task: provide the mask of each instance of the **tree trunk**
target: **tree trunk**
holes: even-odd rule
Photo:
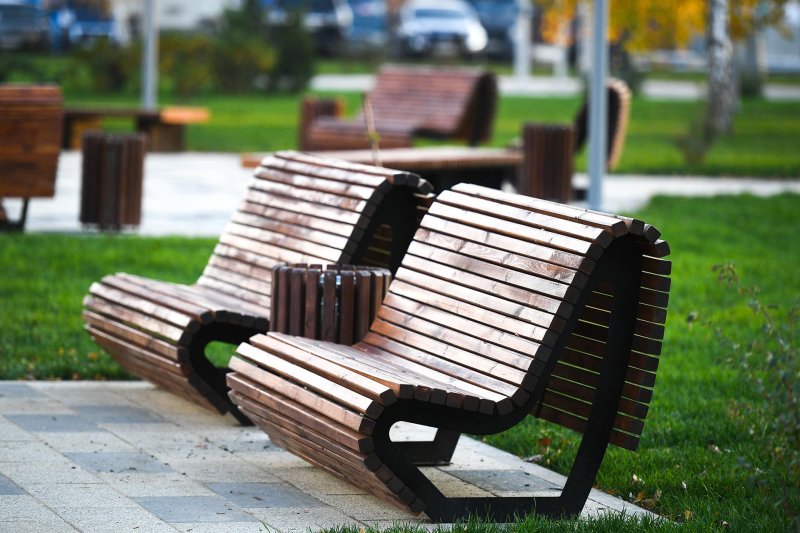
[[[708,107],[706,121],[707,131],[712,135],[729,133],[732,129],[733,114],[735,107],[735,87],[733,75],[733,48],[730,35],[728,8],[728,0],[709,0],[708,7]]]

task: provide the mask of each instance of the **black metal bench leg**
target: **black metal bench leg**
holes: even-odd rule
[[[29,198],[23,198],[20,216],[17,221],[11,221],[7,219],[7,215],[3,206],[2,205],[2,198],[0,198],[0,231],[23,231],[26,222],[28,210]]]
[[[429,466],[450,464],[451,459],[457,445],[460,436],[460,432],[443,429],[438,429],[433,441],[396,442],[392,445],[412,464]]]

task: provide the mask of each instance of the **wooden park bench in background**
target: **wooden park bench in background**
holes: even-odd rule
[[[227,378],[235,404],[278,444],[318,466],[393,503],[445,523],[474,514],[502,520],[532,512],[554,516],[579,514],[584,505],[609,443],[635,451],[651,399],[663,336],[670,281],[670,262],[662,259],[670,250],[657,229],[638,220],[598,213],[473,185],[461,185],[440,194],[424,218],[369,332],[362,341],[350,347],[278,333],[255,336],[238,347]],[[530,414],[585,434],[560,496],[494,497],[445,497],[417,466],[449,462],[460,434],[492,434],[510,428]],[[435,440],[428,442],[391,442],[388,430],[400,420],[438,428]]]
[[[473,145],[491,138],[497,99],[497,87],[494,75],[483,71],[451,68],[386,66],[377,74],[374,87],[368,95],[381,148],[409,147],[415,137],[461,140]],[[301,150],[346,150],[371,148],[363,111],[352,119],[343,118],[343,105],[329,99],[308,98],[302,102],[299,146]]]
[[[35,197],[54,197],[61,136],[62,116],[62,98],[60,89],[55,86],[0,85],[0,230],[9,229],[22,230],[26,221],[29,198]],[[17,197],[23,199],[21,213],[17,221],[8,221],[2,203],[3,197]]]
[[[571,124],[551,124],[527,123],[523,125],[522,140],[523,162],[517,182],[519,193],[564,203],[582,195],[583,191],[575,191],[572,184],[575,155],[585,146],[588,135],[588,100],[584,102]],[[619,162],[623,150],[631,104],[631,93],[624,81],[610,77],[607,81],[607,150],[606,165],[608,170],[613,170]]]
[[[218,243],[202,275],[194,285],[182,285],[121,273],[107,276],[92,285],[84,301],[83,315],[88,333],[129,372],[206,407],[223,413],[232,411],[239,416],[228,398],[224,369],[215,368],[205,356],[205,348],[212,340],[236,344],[255,334],[267,331],[270,315],[272,267],[282,263],[361,263],[396,269],[430,200],[430,184],[409,173],[312,157],[294,152],[280,152],[263,160],[238,208]]]
[[[150,110],[122,108],[69,107],[64,110],[64,130],[62,146],[67,149],[80,149],[83,134],[88,131],[102,130],[102,122],[104,118],[133,118],[136,132],[147,134],[148,150],[156,152],[177,152],[186,150],[185,130],[187,125],[207,122],[211,116],[206,108],[186,107],[169,107],[159,110]]]

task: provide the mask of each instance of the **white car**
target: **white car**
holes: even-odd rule
[[[398,35],[404,54],[413,56],[432,55],[457,55],[472,56],[480,53],[486,48],[488,41],[487,33],[483,27],[474,8],[462,0],[411,0],[400,9]]]

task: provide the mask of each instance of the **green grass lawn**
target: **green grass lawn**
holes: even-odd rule
[[[789,529],[787,513],[770,505],[780,489],[781,469],[774,464],[775,450],[770,448],[765,420],[744,415],[747,406],[761,406],[764,402],[744,375],[735,354],[716,337],[715,328],[744,345],[763,334],[744,297],[717,281],[712,265],[734,261],[743,283],[760,287],[762,301],[777,306],[779,317],[800,295],[800,247],[795,232],[800,223],[799,196],[785,195],[767,199],[748,196],[706,199],[658,198],[638,215],[659,228],[672,247],[674,266],[669,318],[654,400],[638,453],[610,449],[597,480],[599,487],[623,497],[639,499],[667,518],[685,523],[690,531],[717,530],[729,523],[731,531],[783,531]],[[192,282],[200,273],[213,247],[214,239],[162,238],[104,235],[0,234],[0,379],[120,378],[124,373],[82,332],[81,301],[90,284],[104,274],[123,271],[179,282]],[[542,453],[546,464],[564,473],[579,441],[575,434],[531,418],[505,433],[487,438],[488,442],[524,457]],[[587,525],[567,525],[531,519],[516,529],[635,531],[656,526],[605,520]],[[800,496],[795,479],[790,486],[791,505],[800,510]],[[468,525],[467,530],[500,531],[491,525]],[[756,352],[752,364],[761,364],[767,354]],[[754,472],[763,485],[747,483]],[[691,328],[685,317],[694,314],[698,319]],[[741,468],[740,460],[754,465],[749,469]]]
[[[734,133],[713,145],[703,164],[688,167],[675,143],[675,138],[686,133],[690,124],[700,111],[699,103],[658,101],[636,98],[633,103],[630,126],[622,159],[616,171],[621,173],[790,177],[800,176],[800,151],[796,148],[800,138],[800,102],[771,102],[760,100],[744,100],[736,119]],[[243,95],[239,96],[209,96],[174,103],[208,106],[213,115],[209,124],[189,126],[188,131],[189,150],[209,151],[258,152],[296,148],[299,97],[287,95]],[[582,101],[579,97],[555,98],[503,97],[500,102],[491,145],[504,146],[520,134],[522,123],[526,121],[547,122],[569,122]],[[67,95],[67,104],[103,104],[136,105],[136,97],[95,97]],[[343,94],[349,113],[355,113],[360,105],[360,95],[353,93]],[[116,127],[131,128],[130,121],[113,122]],[[577,161],[578,169],[585,169],[585,153]]]

